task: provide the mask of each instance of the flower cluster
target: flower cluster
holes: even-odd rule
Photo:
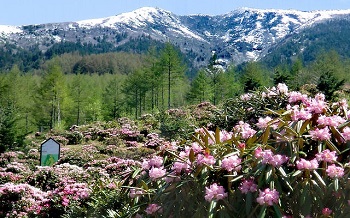
[[[241,165],[240,167],[241,161],[241,160],[237,155],[233,155],[228,157],[227,157],[222,160],[221,167],[226,170],[229,171],[237,171],[241,170]]]
[[[254,179],[250,178],[248,179],[244,179],[241,183],[239,187],[239,189],[240,189],[242,193],[247,194],[249,192],[256,192],[258,187],[258,186],[254,181]]]
[[[313,159],[309,161],[302,158],[301,159],[296,161],[296,165],[299,170],[314,170],[318,168],[319,167],[319,163],[318,163],[317,159]]]
[[[243,139],[247,139],[253,136],[256,132],[256,130],[252,129],[249,124],[242,121],[241,121],[234,127],[235,133],[236,133],[240,134],[242,138]]]
[[[316,155],[316,159],[319,161],[326,161],[324,162],[332,163],[336,161],[337,159],[336,151],[331,151],[328,149],[326,149],[321,152],[317,154]]]
[[[344,169],[341,167],[335,166],[335,164],[331,164],[333,165],[328,166],[326,170],[328,176],[332,178],[339,178],[344,176]]]
[[[220,186],[215,183],[214,183],[207,187],[205,189],[205,200],[209,201],[209,202],[213,200],[220,200],[225,198],[229,195],[225,192],[225,190],[223,186]]]
[[[262,148],[260,147],[256,149],[254,154],[256,158],[262,159],[262,163],[265,164],[269,164],[275,167],[278,167],[288,161],[288,157],[284,155],[279,155],[281,154],[274,155],[272,151],[268,149],[269,150],[262,150]]]
[[[276,190],[275,189],[271,190],[268,188],[263,191],[259,190],[259,195],[257,199],[257,202],[261,205],[267,205],[272,206],[273,204],[277,204],[279,200],[279,192]]]

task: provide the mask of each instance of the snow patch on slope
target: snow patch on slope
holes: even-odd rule
[[[20,33],[23,32],[20,27],[16,26],[2,25],[0,25],[0,35],[5,36],[16,33]]]

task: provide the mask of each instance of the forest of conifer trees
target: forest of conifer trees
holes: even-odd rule
[[[144,54],[138,54],[123,52],[83,55],[76,53],[65,53],[41,62],[39,68],[26,71],[21,70],[17,65],[13,65],[9,70],[3,70],[0,75],[0,139],[1,151],[8,145],[20,146],[25,136],[29,133],[54,129],[66,129],[74,125],[81,125],[92,122],[114,120],[123,116],[137,118],[144,114],[161,112],[171,108],[176,108],[208,101],[215,105],[220,105],[228,99],[239,95],[247,91],[265,87],[283,82],[293,89],[300,89],[306,85],[309,92],[322,91],[328,99],[336,98],[339,90],[346,86],[348,81],[346,74],[350,67],[350,61],[343,58],[335,52],[321,53],[314,62],[305,67],[301,59],[296,59],[292,65],[281,65],[272,70],[258,62],[246,63],[238,67],[223,68],[217,63],[215,53],[206,67],[199,69],[193,77],[189,76],[189,67],[180,51],[170,43],[166,43],[162,49],[150,49]]]

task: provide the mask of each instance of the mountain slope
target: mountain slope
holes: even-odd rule
[[[215,50],[222,63],[230,63],[237,64],[247,61],[260,59],[273,50],[279,43],[283,43],[287,38],[296,35],[318,23],[323,23],[331,19],[346,19],[350,13],[350,10],[336,11],[319,11],[305,12],[293,10],[265,10],[242,8],[223,15],[212,16],[206,15],[179,16],[170,12],[157,8],[146,7],[134,11],[104,18],[86,20],[74,22],[56,23],[22,26],[6,26],[0,25],[0,43],[11,43],[27,49],[34,45],[38,45],[40,50],[45,51],[53,45],[59,42],[76,42],[97,44],[102,41],[111,43],[111,46],[118,47],[138,37],[146,37],[163,42],[170,41],[181,48],[184,53],[190,53],[193,58],[193,66],[202,66],[206,64],[213,50]]]
[[[350,15],[345,15],[340,18],[330,19],[323,22],[317,23],[310,27],[304,29],[285,38],[278,44],[270,49],[269,55],[266,56],[260,59],[265,65],[273,68],[275,66],[282,63],[290,64],[298,57],[302,58],[303,62],[307,64],[315,60],[319,53],[325,51],[334,50],[343,57],[350,57]]]

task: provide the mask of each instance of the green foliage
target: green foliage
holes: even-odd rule
[[[343,66],[342,62],[338,53],[334,51],[329,52],[320,54],[316,60],[311,66],[311,70],[314,74],[319,75],[319,78],[317,84],[318,89],[325,94],[326,98],[330,100],[334,97],[334,93],[339,90],[342,90],[342,86],[344,85],[346,76],[345,70]]]
[[[36,109],[32,111],[38,110],[41,113],[36,113],[38,124],[40,126],[49,127],[49,129],[53,129],[56,125],[61,126],[61,114],[65,108],[65,100],[67,100],[65,83],[63,74],[60,67],[56,64],[52,64],[49,68],[42,80],[38,91],[35,99],[37,104],[35,105]]]
[[[328,71],[321,74],[319,81],[317,85],[318,90],[322,91],[325,95],[327,99],[332,99],[336,91],[341,90],[342,86],[344,85],[345,81],[344,79],[342,80],[337,79],[331,72]]]
[[[7,148],[12,149],[18,146],[22,145],[24,135],[28,133],[29,129],[29,125],[28,120],[26,120],[26,114],[28,106],[28,100],[23,92],[26,88],[21,77],[18,67],[14,66],[9,73],[10,74],[0,76],[1,79],[0,84],[0,148],[1,153]],[[23,127],[23,121],[27,121],[24,125]]]
[[[194,126],[193,119],[189,113],[189,111],[184,109],[171,109],[159,114],[160,127],[161,135],[166,138],[168,139],[172,138],[173,139],[187,138],[193,131]]]
[[[15,122],[16,122],[13,110],[13,108],[9,107],[1,107],[0,110],[0,153],[2,153],[7,150],[13,150],[16,146],[15,144],[18,142],[16,136],[17,136],[15,126]]]
[[[244,88],[244,92],[252,91],[264,86],[268,86],[269,84],[268,78],[265,74],[262,67],[257,63],[248,63],[245,67],[243,72],[242,83],[242,84]]]
[[[123,109],[122,94],[122,86],[123,80],[124,78],[122,76],[114,75],[113,76],[107,85],[107,86],[104,91],[103,96],[104,119],[107,120],[114,120],[121,117],[122,107]]]
[[[168,100],[167,105],[169,110],[172,104],[171,102],[172,88],[173,86],[176,82],[178,80],[184,79],[185,72],[185,68],[186,68],[182,62],[181,61],[180,54],[170,42],[165,43],[165,47],[161,52],[159,60],[159,68],[161,72],[164,76],[167,86],[168,92]]]
[[[230,130],[234,125],[240,121],[244,120],[249,123],[253,124],[257,123],[259,118],[266,115],[277,116],[269,110],[277,111],[281,108],[285,107],[288,103],[287,99],[287,95],[279,93],[279,91],[275,89],[262,88],[262,89],[243,94],[241,96],[232,98],[227,100],[223,103],[222,110],[220,110],[215,118],[214,124],[222,129]]]
[[[199,103],[210,100],[211,98],[212,92],[208,77],[204,70],[200,70],[197,75],[192,82],[190,91],[189,92],[187,97],[189,101],[195,103]]]

